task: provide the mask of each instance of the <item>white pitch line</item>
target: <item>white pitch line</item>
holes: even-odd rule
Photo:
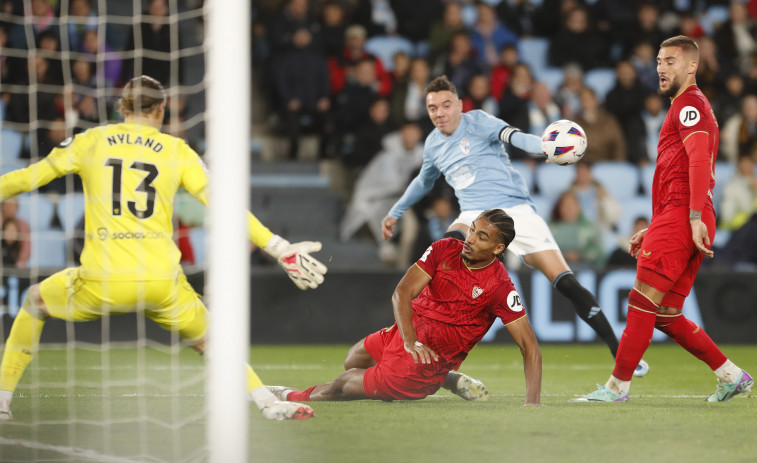
[[[140,460],[135,460],[101,454],[92,450],[73,447],[60,446],[44,444],[37,442],[18,439],[9,439],[0,437],[0,445],[5,445],[20,446],[32,449],[51,451],[55,452],[78,459],[84,459],[97,462],[110,463],[134,463]]]

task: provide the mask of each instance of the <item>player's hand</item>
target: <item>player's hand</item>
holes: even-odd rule
[[[710,248],[711,242],[709,238],[707,226],[701,219],[690,220],[692,232],[692,239],[698,251],[706,256],[711,258],[714,257],[714,253]]]
[[[429,364],[433,361],[438,361],[439,357],[432,349],[416,340],[413,342],[404,341],[404,348],[413,358],[414,362],[417,364],[420,359],[422,364]]]
[[[640,252],[641,246],[643,239],[646,234],[648,229],[645,228],[636,233],[630,238],[629,243],[629,254],[636,258]]]
[[[274,235],[264,249],[268,254],[277,259],[277,261],[297,287],[303,291],[309,288],[314,289],[324,281],[324,276],[327,272],[327,267],[309,254],[319,251],[323,245],[319,242],[306,241],[293,244],[277,235]]]
[[[392,236],[394,232],[394,227],[398,220],[395,218],[387,216],[381,221],[381,226],[383,238],[385,240]]]

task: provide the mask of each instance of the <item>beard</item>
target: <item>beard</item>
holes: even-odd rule
[[[669,87],[667,90],[663,90],[660,86],[657,91],[659,95],[670,98],[674,97],[680,89],[681,85],[675,80],[669,80]]]

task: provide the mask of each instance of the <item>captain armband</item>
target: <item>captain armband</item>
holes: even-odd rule
[[[502,142],[509,143],[511,142],[512,135],[517,132],[521,132],[521,130],[513,126],[506,126],[501,130],[499,134],[499,138]]]

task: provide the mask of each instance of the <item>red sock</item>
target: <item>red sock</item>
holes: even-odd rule
[[[310,395],[312,391],[317,387],[315,385],[303,391],[292,391],[287,394],[286,399],[289,401],[302,402],[306,402],[310,401]]]
[[[704,330],[681,314],[675,320],[668,324],[657,324],[657,328],[669,336],[681,346],[693,355],[707,364],[713,371],[725,363],[727,358],[707,334]]]
[[[658,306],[633,288],[629,296],[629,307],[627,317],[626,327],[621,337],[615,361],[615,367],[612,374],[616,378],[623,381],[630,381],[636,367],[650,344],[654,329],[657,307]]]

